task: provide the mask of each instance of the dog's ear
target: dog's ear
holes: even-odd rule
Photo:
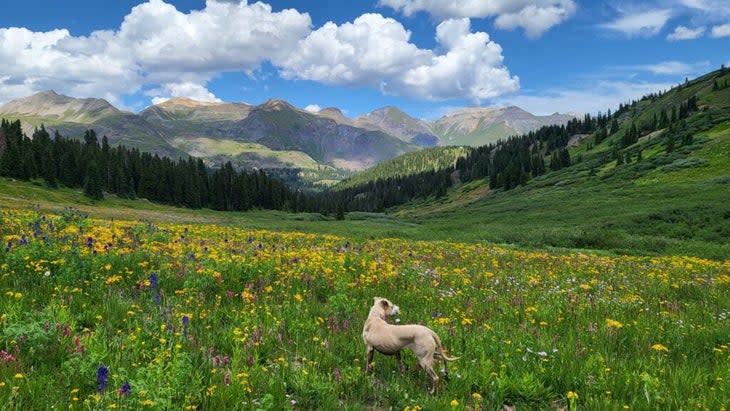
[[[378,301],[378,300],[382,300],[384,298],[378,297],[374,297],[373,299],[374,303]]]
[[[389,301],[385,299],[381,299],[380,303],[383,308],[388,308],[389,304]]]

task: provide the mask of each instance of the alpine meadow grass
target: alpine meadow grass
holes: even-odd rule
[[[393,239],[367,239],[292,232],[277,232],[202,224],[165,224],[130,220],[92,219],[73,209],[53,215],[21,210],[2,210],[0,218],[0,401],[8,409],[302,409],[491,410],[508,405],[523,409],[725,409],[730,400],[730,262],[689,257],[606,256],[583,252],[523,250],[492,245]],[[461,357],[450,365],[451,378],[436,395],[427,395],[429,381],[409,351],[403,357],[409,368],[402,376],[393,358],[376,354],[374,375],[366,376],[361,328],[374,296],[387,297],[402,308],[400,323],[422,323],[437,331],[450,355]]]

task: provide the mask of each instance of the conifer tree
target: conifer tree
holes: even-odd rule
[[[102,177],[101,179],[99,168],[95,160],[89,162],[87,169],[85,182],[84,187],[84,194],[89,197],[95,200],[99,200],[103,199],[102,182]]]
[[[618,132],[619,128],[619,125],[617,120],[615,116],[614,117],[612,121],[609,133],[609,135],[612,135]]]

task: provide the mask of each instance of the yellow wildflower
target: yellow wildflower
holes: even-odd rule
[[[606,323],[608,327],[617,328],[622,328],[623,326],[624,325],[620,322],[616,320],[610,319],[606,319]]]
[[[665,346],[662,344],[658,343],[653,345],[652,346],[651,348],[656,351],[662,352],[669,352],[669,349]]]

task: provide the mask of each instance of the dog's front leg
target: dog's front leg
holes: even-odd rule
[[[366,374],[371,374],[373,370],[373,365],[372,365],[374,353],[374,348],[368,344],[367,351],[366,370]]]

